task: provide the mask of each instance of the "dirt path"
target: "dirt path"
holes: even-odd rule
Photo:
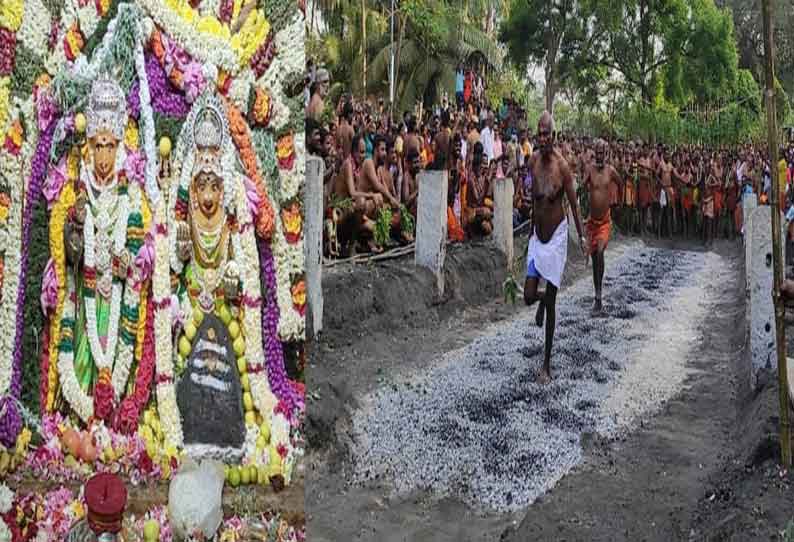
[[[310,405],[310,436],[315,450],[307,457],[307,531],[311,540],[499,540],[502,535],[508,540],[674,540],[696,538],[715,530],[717,505],[730,506],[730,499],[711,498],[743,453],[731,447],[742,403],[733,393],[742,358],[744,302],[740,281],[741,259],[736,245],[718,244],[717,254],[648,249],[626,240],[613,245],[607,267],[608,291],[622,291],[611,304],[610,317],[595,326],[579,316],[591,301],[587,271],[580,262],[570,266],[561,298],[569,304],[558,308],[559,397],[529,405],[535,386],[528,370],[540,353],[507,348],[497,353],[493,346],[500,338],[516,344],[515,333],[526,329],[527,309],[471,299],[471,292],[443,304],[428,299],[426,310],[398,314],[391,333],[366,331],[364,338],[337,332],[317,344],[310,355],[309,388],[320,393]],[[491,374],[527,371],[523,386],[514,386],[507,394],[484,393],[468,420],[453,416],[473,391],[455,383],[445,402],[427,403],[427,392],[454,381],[454,367]],[[523,422],[540,417],[537,435],[552,427],[558,439],[551,448],[567,448],[562,462],[548,460],[549,451],[520,447],[487,451],[473,427],[501,428],[496,442],[509,442]],[[658,326],[660,314],[670,315],[672,302],[695,320]],[[463,442],[452,461],[442,445],[451,430]],[[407,437],[413,430],[428,433],[430,454],[421,462],[423,447]],[[620,416],[627,411],[641,413],[639,429],[625,436],[619,431],[633,416]],[[400,291],[400,268],[399,263],[369,284],[374,289],[378,280],[392,280]],[[589,365],[578,369],[575,362],[588,335],[595,346],[586,352]],[[661,269],[654,279],[629,289],[624,282],[636,282],[651,269]],[[653,336],[667,339],[665,348],[641,348]],[[418,414],[429,405],[437,407],[430,425]],[[477,347],[498,355],[477,358]],[[482,262],[474,273],[494,273]],[[530,343],[538,342],[538,330],[529,330]],[[610,347],[610,338],[620,336],[620,348]],[[640,363],[628,363],[627,355],[640,355]],[[459,254],[461,268],[466,268],[466,254]],[[660,413],[649,413],[667,399]],[[466,502],[485,514],[474,515]],[[575,396],[584,389],[588,400]],[[493,290],[481,296],[499,297]],[[770,458],[761,454],[758,466]],[[476,457],[492,458],[477,464]],[[602,434],[618,435],[608,441]],[[516,401],[527,403],[515,410]]]

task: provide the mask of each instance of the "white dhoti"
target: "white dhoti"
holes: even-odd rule
[[[527,263],[527,277],[536,277],[545,279],[556,287],[560,287],[567,258],[568,234],[568,222],[565,218],[557,227],[551,239],[546,243],[541,243],[534,232],[528,244]]]

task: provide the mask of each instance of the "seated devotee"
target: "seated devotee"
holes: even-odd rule
[[[356,134],[352,141],[352,152],[342,163],[334,184],[333,194],[338,198],[343,200],[348,199],[352,200],[352,206],[346,205],[341,210],[339,238],[345,245],[347,241],[356,242],[360,240],[365,241],[368,249],[376,252],[380,250],[374,242],[373,238],[375,224],[379,211],[384,206],[384,196],[380,193],[362,190],[362,179],[364,159],[366,148],[365,142],[360,134]]]
[[[470,237],[481,237],[490,235],[493,229],[492,223],[493,213],[493,203],[490,198],[492,187],[491,170],[487,161],[483,155],[477,155],[473,160],[471,172],[467,181],[467,210],[464,227]]]

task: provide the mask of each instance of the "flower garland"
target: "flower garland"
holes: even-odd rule
[[[178,409],[174,384],[173,363],[172,321],[171,310],[172,298],[171,294],[168,225],[166,218],[166,204],[164,197],[155,206],[155,264],[152,282],[152,294],[154,314],[155,359],[156,375],[155,381],[158,410],[166,443],[180,448],[183,443],[183,436],[180,413]]]
[[[146,164],[146,192],[149,199],[152,203],[156,203],[160,197],[160,192],[158,182],[158,165],[156,160],[155,133],[155,127],[151,102],[151,94],[149,86],[143,47],[146,36],[141,24],[137,24],[136,29],[137,42],[135,50],[135,65],[139,86],[140,114],[142,122],[142,128],[144,155],[147,159]]]
[[[51,412],[54,407],[55,393],[58,377],[57,350],[61,335],[61,321],[66,300],[66,267],[64,245],[64,228],[68,214],[68,210],[73,206],[76,200],[73,183],[67,182],[63,188],[57,201],[51,210],[49,240],[51,260],[58,285],[62,285],[57,291],[57,300],[51,318],[49,333],[49,346],[47,350],[48,374],[47,385],[47,394],[45,408],[45,412]]]
[[[16,322],[14,338],[14,352],[12,364],[12,376],[7,396],[0,398],[0,412],[5,412],[4,416],[0,417],[0,444],[11,446],[14,442],[22,426],[22,420],[16,403],[19,399],[21,392],[22,368],[22,339],[24,328],[24,309],[26,288],[19,288],[17,293],[16,314]],[[27,278],[28,256],[30,244],[30,232],[32,220],[32,209],[34,204],[40,196],[42,184],[45,177],[49,153],[56,124],[52,121],[44,130],[39,140],[30,166],[31,170],[22,220],[22,237],[19,271],[19,284],[25,284]]]
[[[15,271],[19,268],[19,257],[21,250],[21,194],[22,188],[21,183],[11,183],[7,187],[9,191],[5,217],[1,218],[4,223],[3,237],[5,237],[3,249],[3,262],[2,283],[0,287],[0,328],[10,330],[16,316],[14,312],[16,308],[15,303],[19,285],[19,277]],[[13,341],[10,333],[4,333],[0,339],[0,397],[7,392],[11,384],[12,372],[12,355]],[[21,158],[17,158],[0,151],[0,170],[8,179],[22,178],[23,170]]]
[[[274,212],[269,200],[266,187],[258,166],[256,153],[254,152],[247,124],[239,109],[227,101],[226,108],[230,131],[233,140],[236,145],[247,175],[255,184],[259,201],[259,207],[256,226],[258,234],[265,239],[270,240],[273,234]]]
[[[159,0],[138,0],[139,4],[143,7],[161,28],[166,28],[173,39],[183,48],[193,56],[206,63],[212,63],[234,74],[241,66],[239,57],[231,46],[229,38],[221,29],[229,29],[219,21],[217,25],[208,24],[200,28],[198,24],[196,13],[189,4],[173,0],[166,2]],[[204,18],[202,22],[210,22],[211,18]],[[179,6],[180,11],[176,11],[172,6]]]
[[[259,240],[259,248],[260,268],[263,282],[268,292],[265,310],[262,314],[261,327],[265,330],[267,370],[271,388],[277,397],[285,404],[289,419],[293,419],[296,413],[304,409],[304,401],[289,383],[284,366],[284,356],[282,343],[278,338],[279,308],[276,294],[277,282],[272,251],[265,241]]]
[[[261,306],[262,302],[259,277],[257,269],[259,262],[253,224],[253,218],[249,210],[246,192],[243,186],[237,192],[237,209],[239,224],[239,236],[235,237],[238,243],[235,248],[240,257],[242,265],[241,275],[244,310],[243,315],[243,326],[246,342],[247,372],[249,376],[253,399],[258,411],[264,416],[271,414],[278,401],[271,390],[263,364],[266,360],[263,349]]]

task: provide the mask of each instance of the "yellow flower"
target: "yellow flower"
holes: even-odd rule
[[[31,439],[31,432],[26,426],[18,436],[16,446],[16,456],[20,457],[24,456]]]
[[[46,411],[51,412],[54,405],[54,393],[58,379],[57,348],[60,335],[60,324],[65,298],[65,284],[66,279],[65,256],[63,245],[65,223],[69,208],[74,205],[76,198],[73,187],[73,183],[65,183],[60,196],[52,210],[50,220],[50,253],[53,260],[59,287],[56,307],[50,323],[50,344],[49,349],[51,357],[48,374],[48,393]],[[71,154],[67,163],[73,162],[74,154]],[[69,179],[74,179],[71,172],[72,167],[69,167]]]
[[[0,4],[0,25],[9,29],[15,33],[21,25],[23,17],[24,0],[3,0]]]
[[[134,150],[138,149],[139,136],[138,129],[137,125],[134,119],[130,118],[128,121],[125,133],[125,144],[129,149]]]
[[[85,510],[81,501],[80,500],[76,500],[72,502],[70,507],[73,515],[75,519],[82,519],[85,515]]]
[[[0,80],[0,129],[5,128],[9,110],[10,90],[10,77],[2,77]]]

